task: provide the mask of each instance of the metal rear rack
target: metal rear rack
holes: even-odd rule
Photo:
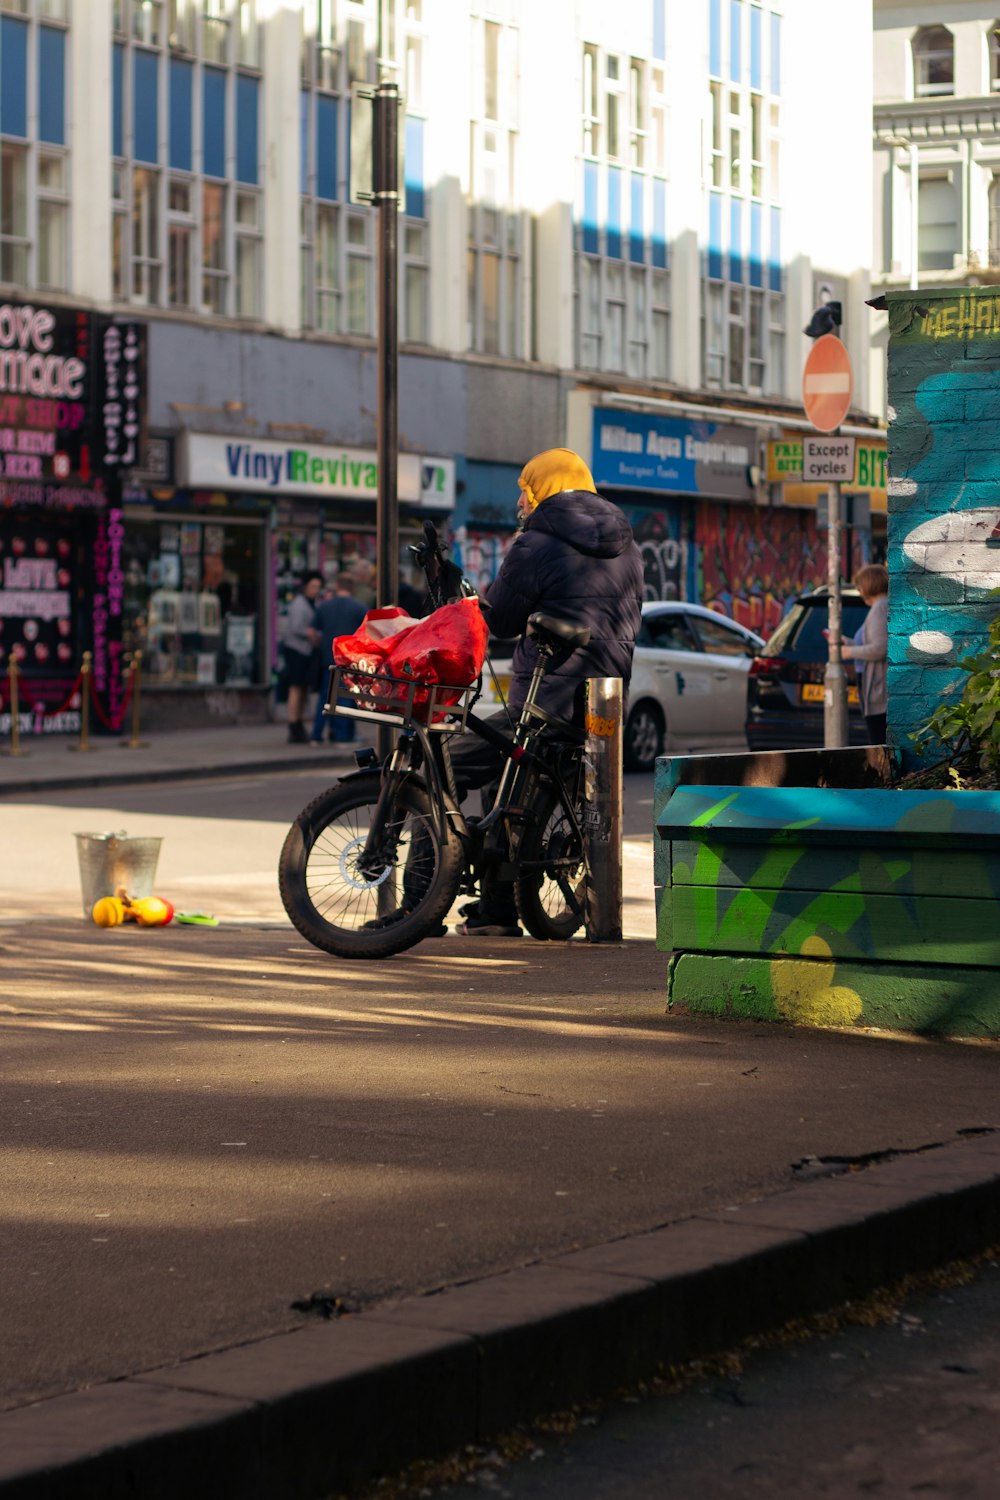
[[[329,668],[327,700],[323,711],[326,716],[348,717],[372,723],[403,728],[415,723],[428,732],[448,734],[465,730],[469,714],[480,693],[481,678],[471,685],[464,686],[423,682],[417,679],[393,677],[383,673],[363,671],[353,667],[334,667]],[[357,706],[347,706],[338,702],[342,698],[356,700]],[[455,701],[444,701],[457,695]]]

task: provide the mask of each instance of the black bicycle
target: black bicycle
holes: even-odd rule
[[[553,658],[588,643],[590,629],[540,612],[529,619],[528,630],[538,650],[538,663],[522,708],[508,735],[471,713],[482,684],[457,689],[332,667],[326,710],[397,729],[393,751],[380,767],[373,749],[356,752],[359,769],[313,800],[295,819],[279,857],[279,886],[285,909],[297,929],[318,948],[344,958],[380,959],[404,951],[437,930],[460,893],[476,897],[485,874],[513,880],[517,909],[526,931],[540,940],[567,940],[583,925],[588,872],[583,813],[585,786],[584,731],[539,707],[538,691]],[[492,743],[502,756],[502,771],[494,795],[480,817],[466,817],[460,805],[450,753],[451,737],[467,729]],[[424,546],[410,549],[425,569],[433,603],[445,603],[450,584],[473,593],[442,554],[433,526],[426,522]],[[379,708],[379,693],[393,693],[392,711]],[[337,704],[348,688],[353,701],[350,707]]]

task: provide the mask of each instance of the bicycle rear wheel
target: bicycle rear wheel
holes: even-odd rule
[[[514,884],[515,898],[521,921],[532,936],[541,941],[568,940],[584,923],[586,868],[582,841],[560,797],[549,790],[541,795],[532,810],[533,823],[522,844],[518,860],[520,873]]]
[[[382,787],[379,774],[352,779],[321,794],[301,812],[286,837],[279,864],[279,888],[285,909],[296,928],[317,948],[344,958],[379,959],[406,950],[438,927],[457,895],[462,865],[460,842],[453,836],[437,837],[426,793],[411,784],[399,787],[387,823],[382,848],[373,868],[363,872],[360,863]]]

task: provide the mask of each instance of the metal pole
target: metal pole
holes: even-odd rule
[[[140,739],[140,701],[141,667],[142,654],[141,650],[136,650],[133,654],[130,668],[131,684],[131,735],[128,741],[123,742],[126,748],[146,748],[146,743]]]
[[[9,755],[18,756],[23,753],[20,747],[19,702],[18,678],[19,670],[16,658],[11,654],[8,665],[9,695],[11,722],[11,741]]]
[[[89,744],[89,724],[92,654],[89,650],[83,653],[80,677],[80,739],[78,744],[69,746],[69,749],[81,752],[88,752],[92,748]]]
[[[584,824],[589,872],[586,895],[586,935],[589,942],[620,942],[622,938],[622,813],[623,791],[622,725],[623,687],[619,677],[588,678],[586,719],[586,774]]]
[[[842,537],[840,484],[835,482],[829,486],[828,549],[828,658],[824,679],[824,746],[829,749],[843,747],[848,743],[846,695],[841,640],[842,634],[841,555]]]
[[[396,603],[398,592],[399,536],[397,494],[398,449],[398,162],[399,88],[394,82],[380,81],[373,98],[373,196],[377,211],[378,251],[378,436],[377,555],[376,591],[379,608]],[[380,759],[385,760],[392,745],[391,729],[379,726],[378,751]]]

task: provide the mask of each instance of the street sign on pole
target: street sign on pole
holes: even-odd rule
[[[824,439],[803,438],[803,478],[814,477],[829,484],[829,526],[827,540],[828,606],[828,638],[829,656],[824,675],[824,747],[840,748],[848,742],[848,722],[842,648],[841,552],[843,535],[840,484],[842,476],[848,483],[853,479],[854,443],[835,434],[850,409],[853,390],[853,376],[850,355],[836,334],[827,333],[815,340],[804,366],[802,389],[805,414],[819,433],[835,435]],[[850,454],[840,451],[850,445]]]
[[[841,340],[835,334],[826,334],[816,340],[811,349],[804,368],[802,384],[803,403],[807,417],[820,432],[831,433],[838,428],[850,409],[853,391],[853,375],[850,357]]]

